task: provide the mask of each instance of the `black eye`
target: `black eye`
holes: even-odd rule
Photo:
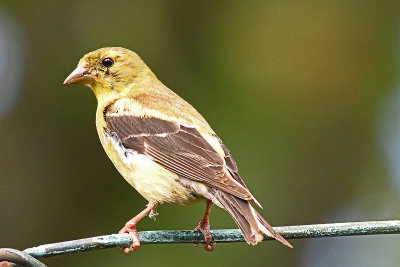
[[[111,58],[108,57],[104,59],[103,58],[102,65],[107,68],[111,67],[114,63],[114,60]]]

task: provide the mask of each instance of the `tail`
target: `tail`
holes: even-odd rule
[[[292,248],[292,245],[287,241],[269,225],[255,209],[250,205],[249,201],[241,199],[230,194],[218,190],[214,190],[213,194],[220,203],[228,212],[232,217],[240,229],[247,243],[251,245],[255,245],[260,242],[264,239],[264,235],[275,239],[288,247]]]

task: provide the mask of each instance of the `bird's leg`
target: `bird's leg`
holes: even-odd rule
[[[124,227],[119,231],[119,234],[129,233],[130,237],[132,241],[132,245],[129,247],[123,247],[124,254],[128,254],[129,252],[137,250],[140,246],[140,243],[137,232],[136,225],[138,222],[153,210],[157,208],[158,204],[156,203],[148,203],[147,207],[137,215],[126,223]]]
[[[204,247],[206,251],[213,251],[214,247],[214,243],[212,241],[212,236],[210,231],[210,227],[209,218],[211,208],[213,204],[211,200],[207,200],[207,204],[205,212],[203,217],[200,221],[198,225],[194,230],[197,230],[202,232],[204,236],[205,242]]]

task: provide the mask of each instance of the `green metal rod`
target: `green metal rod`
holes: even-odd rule
[[[380,221],[358,222],[323,224],[292,226],[274,227],[275,230],[287,239],[313,238],[330,237],[364,235],[391,234],[400,234],[400,220],[392,220],[390,221]],[[43,245],[36,247],[26,249],[24,252],[36,258],[40,258],[101,249],[125,246],[130,246],[131,242],[129,234],[114,234],[107,235]],[[199,231],[187,230],[164,230],[162,231],[143,231],[138,233],[141,244],[195,243],[204,243],[203,235]],[[238,229],[227,229],[225,230],[211,230],[213,241],[217,243],[234,242],[243,242],[244,240],[242,235]],[[271,240],[271,238],[266,237],[265,240]]]

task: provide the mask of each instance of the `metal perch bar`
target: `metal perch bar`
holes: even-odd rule
[[[323,224],[275,227],[274,229],[287,239],[315,238],[345,236],[367,235],[388,234],[400,234],[400,220],[391,220],[389,221],[380,221],[358,222]],[[50,257],[53,256],[115,247],[128,246],[132,243],[128,234],[114,234],[107,235],[43,245],[27,249],[22,251],[36,258]],[[138,233],[141,244],[193,243],[200,243],[204,242],[203,236],[200,231],[186,230],[181,231],[177,230],[164,230],[160,231],[143,231]],[[244,240],[242,235],[238,229],[228,229],[226,230],[211,230],[213,241],[217,243],[234,242],[243,242]],[[271,240],[271,238],[266,237],[265,240]]]

